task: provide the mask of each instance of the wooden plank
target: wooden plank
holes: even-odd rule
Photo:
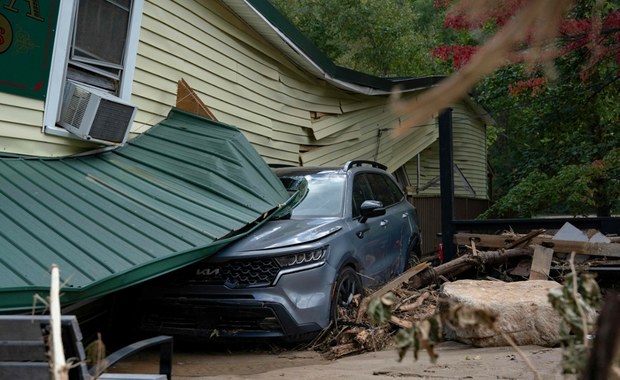
[[[531,268],[530,271],[529,280],[548,280],[549,278],[550,269],[554,251],[550,248],[548,248],[538,245],[536,245],[534,250]]]
[[[612,243],[601,243],[581,242],[561,240],[554,240],[550,237],[539,237],[532,238],[531,243],[544,246],[545,247],[552,248],[555,252],[568,253],[574,252],[578,254],[585,254],[597,256],[620,257],[620,244]],[[497,249],[505,248],[519,238],[511,236],[480,234],[464,233],[457,233],[454,237],[454,243],[461,245],[470,245],[470,239],[475,239],[477,246],[481,247]]]
[[[358,310],[357,321],[360,322],[364,314],[371,299],[382,296],[406,282],[414,276],[427,269],[431,267],[431,263],[427,262],[423,262],[409,269],[383,286],[379,289],[374,292],[367,297],[363,299]]]
[[[525,245],[535,237],[545,232],[545,230],[543,229],[536,229],[538,230],[533,230],[531,231],[527,234],[519,238],[518,238],[513,242],[509,244],[506,248],[514,248],[516,247]]]

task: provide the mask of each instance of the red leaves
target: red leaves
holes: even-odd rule
[[[473,55],[478,51],[479,47],[475,46],[461,45],[446,45],[434,48],[431,52],[431,56],[442,60],[447,62],[451,61],[452,65],[455,69],[459,69],[468,62]]]
[[[509,94],[512,96],[517,96],[523,93],[529,93],[532,95],[536,95],[542,91],[547,82],[544,77],[536,77],[538,78],[533,78],[523,81],[519,81],[509,86]]]

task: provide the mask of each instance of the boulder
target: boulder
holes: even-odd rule
[[[538,280],[512,282],[469,280],[460,280],[447,283],[442,286],[441,293],[453,305],[464,305],[489,312],[497,316],[495,325],[498,329],[511,337],[517,345],[538,345],[548,347],[556,346],[560,340],[560,331],[561,317],[552,307],[548,299],[549,290],[562,285],[554,281]],[[502,335],[480,322],[462,327],[456,326],[445,326],[444,331],[446,340],[452,340],[479,347],[505,346],[509,345]]]

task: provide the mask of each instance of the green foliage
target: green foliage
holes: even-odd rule
[[[432,363],[435,363],[438,357],[434,350],[435,345],[442,341],[442,327],[440,315],[436,314],[422,321],[416,321],[411,328],[405,329],[401,329],[396,333],[395,340],[400,362],[410,349],[413,353],[414,359],[418,360],[418,352],[423,349],[426,350]]]
[[[431,58],[430,49],[454,38],[459,34],[442,28],[442,18],[437,16],[437,11],[433,6],[433,0],[314,0],[271,0],[272,4],[291,20],[317,47],[338,65],[359,71],[383,77],[418,76],[444,74],[448,72],[448,66]]]
[[[562,368],[564,373],[573,373],[582,374],[586,366],[589,353],[588,335],[593,332],[596,324],[595,312],[598,308],[601,300],[600,290],[594,276],[588,273],[579,274],[573,272],[564,277],[563,286],[552,289],[549,294],[549,300],[553,308],[562,316],[562,322],[560,328],[562,352]]]
[[[437,355],[434,351],[435,345],[442,340],[442,326],[440,314],[436,314],[431,317],[421,321],[414,321],[411,328],[403,328],[399,330],[395,336],[395,341],[399,355],[399,360],[402,360],[408,351],[412,350],[415,360],[417,360],[419,351],[423,349],[427,351],[432,362],[436,361]],[[392,307],[394,303],[395,297],[392,293],[388,293],[381,297],[375,297],[370,300],[366,313],[371,322],[380,325],[387,323],[390,319],[392,315]]]
[[[620,61],[616,58],[620,47],[617,30],[612,29],[608,37],[601,40],[601,46],[609,49],[610,54],[596,55],[587,47],[567,49],[576,39],[560,38],[556,46],[564,53],[546,66],[526,67],[520,63],[507,65],[482,80],[471,95],[489,111],[497,124],[487,130],[488,159],[494,171],[492,200],[498,204],[484,216],[521,217],[551,213],[606,216],[620,212],[618,176],[612,176],[617,164],[605,157],[620,146]],[[455,30],[444,26],[445,8],[435,7],[436,0],[271,0],[310,40],[338,65],[383,77],[441,75],[451,73],[449,64],[430,57],[434,48],[449,45],[482,45],[497,29],[497,25],[489,21],[476,30]],[[597,12],[604,16],[619,10],[620,4],[616,1],[578,0],[568,16],[577,24],[587,22]],[[597,172],[596,166],[604,162],[604,170]]]
[[[367,314],[369,318],[373,323],[381,325],[386,323],[390,320],[391,314],[391,306],[393,305],[395,297],[392,293],[388,293],[382,297],[376,297],[371,299],[368,305],[367,310]]]
[[[480,217],[485,218],[498,218],[531,217],[541,214],[571,214],[575,216],[587,215],[606,202],[609,209],[618,208],[618,200],[620,196],[620,148],[613,148],[604,158],[591,164],[575,165],[568,165],[561,167],[555,175],[548,175],[537,170],[532,171],[520,182],[514,186],[500,199]]]

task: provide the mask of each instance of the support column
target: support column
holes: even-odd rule
[[[456,254],[456,247],[452,240],[456,231],[453,223],[454,217],[454,177],[452,127],[452,109],[448,108],[441,112],[438,119],[439,123],[439,144],[440,166],[440,178],[442,239],[443,248],[444,262],[452,260]]]

